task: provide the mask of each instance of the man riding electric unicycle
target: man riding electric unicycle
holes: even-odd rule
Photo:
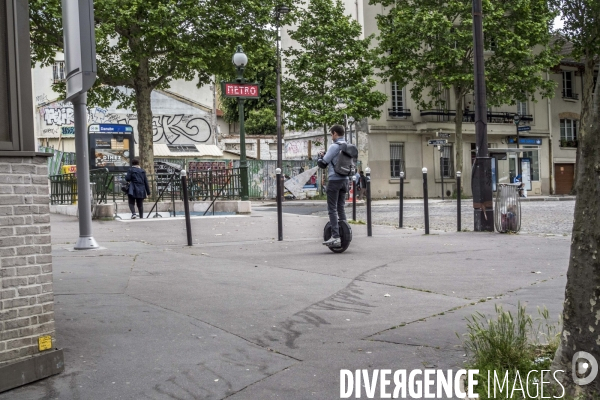
[[[350,226],[346,221],[345,206],[345,199],[348,192],[349,177],[354,175],[356,171],[356,162],[358,155],[358,149],[354,145],[346,143],[344,136],[344,128],[340,125],[333,125],[330,130],[332,137],[332,144],[325,155],[323,152],[319,152],[318,166],[323,169],[327,168],[328,178],[328,182],[326,190],[329,221],[325,227],[324,232],[324,240],[323,244],[329,247],[333,252],[340,253],[347,249],[352,239],[352,232]]]

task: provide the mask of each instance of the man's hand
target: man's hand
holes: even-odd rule
[[[323,158],[325,154],[325,152],[323,151],[319,151],[318,156],[319,158]]]

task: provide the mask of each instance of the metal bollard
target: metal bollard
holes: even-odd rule
[[[400,173],[400,183],[399,202],[400,202],[399,207],[399,228],[403,228],[403,198],[404,178],[404,173],[402,170]]]
[[[460,232],[461,230],[461,172],[457,170],[456,174],[457,178],[457,231]]]
[[[422,168],[423,178],[423,184],[424,206],[425,228],[425,234],[429,234],[429,222],[428,201],[428,197],[427,176],[427,168]]]
[[[356,189],[357,189],[356,175],[354,175],[353,178],[353,191],[352,210],[352,217],[353,221],[356,221],[356,197],[357,193]]]
[[[185,170],[181,170],[181,180],[183,196],[184,210],[185,215],[186,225],[187,238],[188,246],[192,246],[192,239],[191,224],[189,207],[189,203],[188,192],[186,172]]]
[[[372,229],[371,208],[371,192],[370,173],[371,170],[368,166],[365,170],[366,179],[367,201],[367,234],[370,238],[372,235]]]
[[[277,210],[278,232],[278,241],[283,241],[283,235],[282,212],[282,179],[281,168],[276,168],[276,173],[277,205]]]

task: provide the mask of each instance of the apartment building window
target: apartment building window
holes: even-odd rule
[[[574,75],[573,71],[562,71],[562,78],[563,86],[562,97],[568,99],[576,99],[579,97],[574,92],[574,84],[573,75]]]
[[[404,98],[403,91],[404,93],[404,88],[400,86],[397,82],[392,82],[391,91],[392,110],[396,112],[401,112],[404,108]]]
[[[65,62],[63,61],[55,61],[53,65],[53,83],[59,83],[65,81]]]
[[[560,147],[577,147],[577,121],[570,119],[560,119]]]
[[[517,100],[517,114],[522,116],[529,115],[528,108],[528,102],[527,100],[523,101]]]
[[[390,143],[390,174],[391,178],[400,178],[400,172],[404,170],[404,143]]]
[[[452,149],[454,148],[452,144],[443,145],[440,156],[441,172],[444,178],[449,178],[453,177],[453,156],[452,158],[453,153]]]

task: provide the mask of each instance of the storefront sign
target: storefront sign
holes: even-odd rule
[[[536,145],[542,145],[542,138],[526,137],[519,137],[519,144]],[[517,138],[515,137],[508,137],[508,143],[511,144],[515,144]]]

